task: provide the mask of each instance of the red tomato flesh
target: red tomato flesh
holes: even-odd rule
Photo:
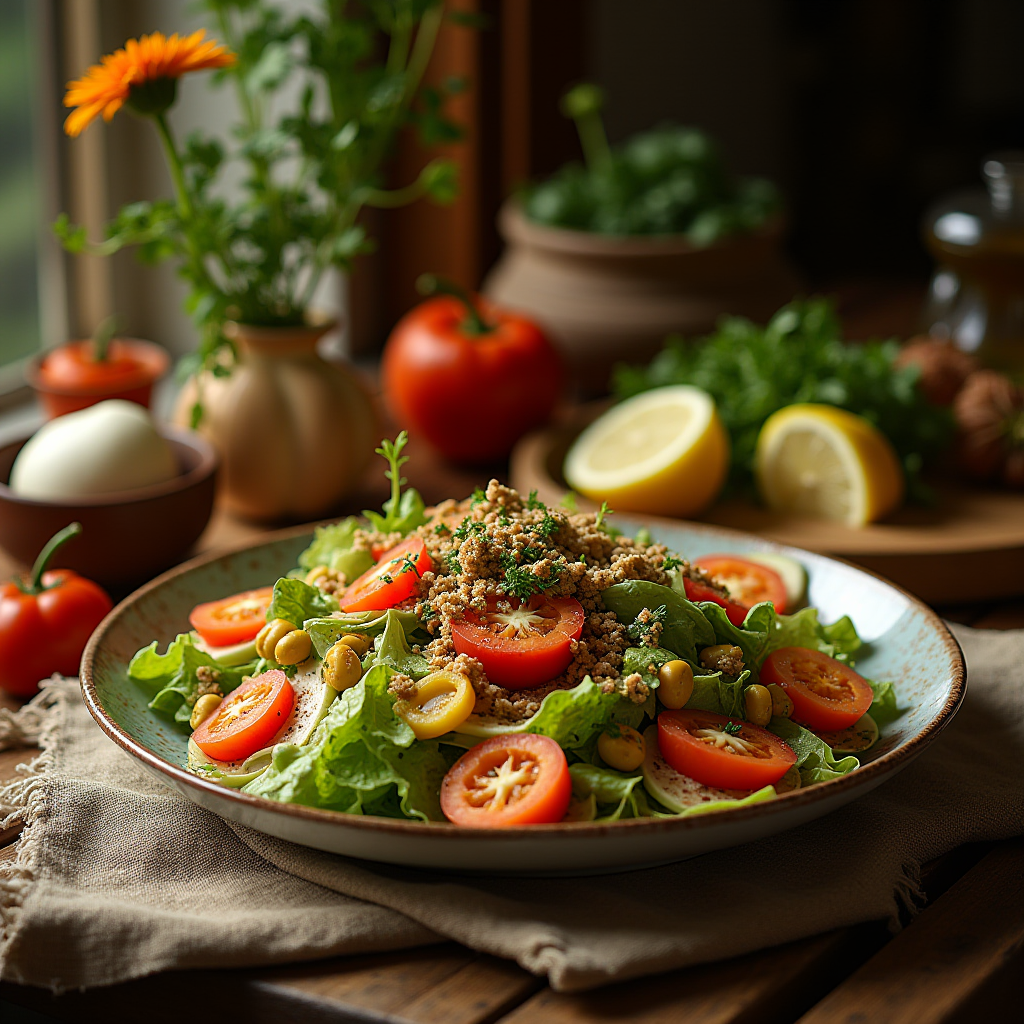
[[[284,726],[294,706],[295,700],[294,690],[283,671],[274,668],[244,682],[223,700],[217,710],[194,731],[192,738],[204,753],[217,760],[226,761],[241,760],[270,745],[274,737]]]
[[[494,828],[558,822],[564,817],[571,797],[571,780],[565,755],[555,740],[542,735],[520,734],[492,738],[468,750],[447,773],[442,783],[440,797],[441,809],[448,820],[459,825],[478,828]]]
[[[782,614],[787,612],[787,600],[785,586],[780,575],[768,566],[735,555],[721,554],[706,556],[699,559],[694,563],[709,573],[715,581],[725,587],[736,604],[749,608],[758,603],[766,601],[772,602],[777,612]]]
[[[730,622],[734,625],[741,627],[745,619],[748,608],[741,604],[723,596],[714,589],[706,584],[684,577],[684,588],[687,599],[694,603],[701,602],[713,602],[723,607]]]
[[[867,681],[847,665],[818,651],[799,647],[789,647],[772,651],[760,669],[760,681],[765,684],[775,683],[782,687],[793,702],[793,720],[813,730],[838,731],[851,726],[865,714],[873,700],[873,690]]]
[[[672,768],[704,785],[724,789],[756,790],[777,781],[796,763],[797,755],[787,744],[767,730],[746,722],[710,712],[695,710],[663,711],[658,717],[658,744],[662,755]],[[740,728],[735,732],[725,732],[723,727],[731,723]]]
[[[484,615],[468,615],[464,620],[452,624],[452,638],[457,653],[466,654],[480,661],[490,681],[496,685],[515,690],[532,688],[557,677],[567,668],[572,658],[571,642],[580,638],[586,615],[579,602],[572,598],[549,598],[535,594],[527,603],[509,598],[507,611],[505,603],[497,603]]]
[[[244,643],[254,638],[265,623],[266,613],[272,599],[274,587],[270,586],[240,593],[219,600],[197,605],[189,615],[190,623],[206,644],[215,647]]]
[[[414,595],[417,583],[424,573],[432,569],[432,562],[423,540],[417,536],[412,536],[382,554],[377,564],[363,574],[347,588],[341,601],[341,608],[345,611],[384,610],[394,606]]]

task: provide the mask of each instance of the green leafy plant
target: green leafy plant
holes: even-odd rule
[[[373,245],[358,220],[363,207],[398,207],[425,196],[446,204],[457,195],[456,167],[450,160],[430,160],[412,183],[392,191],[383,187],[382,167],[402,126],[412,122],[426,146],[459,139],[461,130],[444,116],[445,100],[465,84],[451,79],[441,89],[423,85],[423,77],[444,17],[443,0],[321,0],[315,10],[298,11],[264,0],[201,0],[198,6],[211,17],[231,64],[215,72],[214,84],[233,84],[241,117],[227,142],[197,131],[179,145],[164,115],[174,102],[179,71],[128,87],[127,107],[153,121],[162,142],[174,187],[174,198],[130,203],[106,227],[104,240],[90,245],[83,230],[61,215],[54,228],[68,251],[107,255],[132,246],[146,263],[173,260],[190,289],[186,305],[200,332],[199,349],[182,363],[185,373],[229,374],[233,350],[222,329],[228,319],[264,326],[301,324],[321,277],[329,267],[345,267]],[[242,166],[242,185],[229,193],[223,188],[225,173]],[[290,109],[275,101],[286,87],[299,95]]]
[[[692,244],[703,247],[729,235],[757,229],[779,210],[779,197],[766,179],[733,177],[712,139],[699,129],[667,124],[637,135],[616,147],[609,146],[601,117],[605,94],[598,86],[584,82],[565,93],[561,103],[562,113],[576,123],[585,164],[569,163],[548,180],[524,189],[521,199],[526,217],[543,224],[610,235],[685,235]]]
[[[764,327],[738,317],[723,318],[714,334],[692,342],[674,335],[646,367],[619,367],[613,386],[620,399],[660,386],[689,383],[712,394],[731,439],[730,484],[734,490],[753,493],[753,468],[757,437],[767,417],[793,403],[822,403],[840,407],[865,417],[886,435],[901,458],[912,498],[928,500],[928,492],[919,479],[923,464],[949,446],[953,427],[950,411],[930,403],[918,387],[919,369],[895,365],[899,347],[895,341],[852,343],[843,341],[840,323],[830,302],[821,298],[787,304]]]

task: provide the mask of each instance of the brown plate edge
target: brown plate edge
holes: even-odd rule
[[[903,767],[925,749],[952,720],[966,693],[966,668],[962,648],[939,616],[919,599],[892,582],[844,559],[805,551],[814,558],[837,562],[878,580],[897,591],[924,614],[942,638],[954,669],[951,691],[943,708],[920,732],[898,748],[840,778],[777,796],[774,800],[729,810],[680,818],[637,818],[602,824],[581,822],[511,827],[503,829],[468,829],[447,823],[404,820],[339,812],[283,803],[245,793],[200,778],[147,750],[108,716],[99,700],[93,677],[94,660],[106,634],[126,610],[142,596],[190,570],[254,548],[311,533],[313,523],[270,532],[258,543],[248,542],[195,557],[158,576],[126,597],[105,617],[89,639],[80,666],[80,684],[86,706],[104,733],[125,751],[152,768],[193,789],[255,809],[269,810],[308,821],[400,835],[460,836],[470,832],[474,839],[509,840],[568,834],[595,837],[629,829],[645,834],[712,827],[721,812],[733,823],[755,819],[782,807],[790,810],[836,795]],[[687,522],[686,527],[702,532],[746,538],[755,536],[723,527]],[[629,518],[654,525],[679,526],[681,521],[633,514]]]

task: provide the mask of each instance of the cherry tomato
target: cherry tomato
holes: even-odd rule
[[[741,627],[749,609],[745,606],[722,595],[712,587],[704,583],[684,577],[684,588],[687,599],[694,603],[707,601],[715,603],[725,608],[727,617],[732,624]]]
[[[579,602],[572,598],[549,598],[535,594],[527,603],[509,599],[510,611],[498,610],[504,605],[496,604],[484,615],[468,614],[464,620],[452,624],[452,639],[457,653],[470,655],[480,661],[490,681],[496,685],[515,690],[532,688],[557,677],[567,668],[572,658],[571,642],[580,638],[586,615]]]
[[[772,652],[761,667],[759,680],[765,685],[775,683],[782,687],[793,702],[792,719],[814,730],[838,731],[854,724],[866,713],[873,700],[873,690],[867,681],[847,665],[818,651],[799,647],[786,647]]]
[[[293,688],[283,671],[276,668],[249,679],[224,698],[219,706],[192,734],[193,739],[203,752],[213,759],[224,761],[241,760],[270,745],[274,737],[284,726],[294,706],[295,696]]]
[[[726,588],[736,604],[750,607],[764,601],[772,602],[777,612],[783,615],[787,610],[787,599],[785,585],[780,575],[768,566],[734,555],[723,554],[701,557],[694,564],[706,570],[716,581]]]
[[[89,637],[112,607],[112,600],[98,585],[69,570],[44,571],[48,561],[61,545],[82,531],[76,522],[61,531],[45,546],[28,578],[0,584],[0,688],[15,696],[28,697],[36,693],[40,682],[56,672],[66,676],[77,676],[82,653]]]
[[[747,722],[700,710],[672,710],[662,712],[658,717],[658,744],[662,755],[672,768],[704,785],[724,789],[756,790],[777,781],[796,763],[797,755],[788,745],[769,731]]]
[[[197,605],[189,615],[190,624],[199,634],[205,643],[213,647],[225,646],[247,642],[253,639],[264,625],[267,610],[271,603],[274,588],[270,586],[235,594],[229,597]]]
[[[491,738],[467,751],[446,774],[442,783],[440,797],[441,809],[447,819],[455,824],[479,828],[493,828],[557,822],[564,818],[571,796],[571,780],[565,755],[557,742],[549,737],[533,734],[518,734]]]
[[[484,300],[443,295],[424,302],[405,315],[391,333],[382,356],[382,379],[385,395],[397,421],[425,439],[446,457],[457,462],[485,462],[506,456],[522,434],[548,420],[562,389],[563,369],[555,349],[540,328],[525,316],[500,308]]]
[[[382,554],[377,564],[365,572],[348,587],[341,600],[341,609],[346,612],[372,610],[382,610],[395,606],[415,593],[417,582],[421,576],[432,568],[432,560],[421,537],[411,536]]]

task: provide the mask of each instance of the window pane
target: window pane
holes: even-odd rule
[[[30,7],[33,0],[0,0],[0,364],[7,363],[36,351],[40,342],[37,247],[41,196],[40,176],[33,159],[33,86],[36,49]]]

